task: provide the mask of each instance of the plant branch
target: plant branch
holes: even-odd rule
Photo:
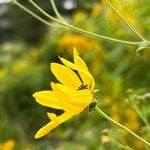
[[[142,41],[134,42],[121,40],[105,36],[96,34],[97,33],[94,33],[78,28],[63,22],[62,21],[51,16],[42,9],[31,0],[28,1],[34,6],[32,7],[34,7],[44,15],[49,18],[49,19],[62,25],[69,28],[70,30],[80,33],[90,36],[100,39],[106,40],[109,41],[116,42],[124,44],[131,45],[139,46],[144,42]]]
[[[46,25],[53,27],[64,28],[63,26],[55,25],[45,20],[39,16],[37,15],[33,12],[21,4],[15,0],[13,0],[14,4],[15,4],[26,12],[30,14],[30,15],[34,17]]]
[[[107,120],[116,125],[122,129],[126,131],[139,140],[145,144],[150,147],[150,143],[145,140],[130,130],[124,126],[114,120],[108,116],[101,110],[96,106],[95,110],[96,110],[98,114],[102,116]]]
[[[58,10],[54,1],[55,0],[50,0],[50,2],[55,13],[58,19],[59,19],[64,22],[66,22],[60,14]]]
[[[138,36],[141,40],[145,41],[144,37],[141,36],[143,35],[141,35],[132,27],[131,26],[121,15],[112,5],[108,0],[104,0],[112,9],[118,16],[126,25],[132,32]]]

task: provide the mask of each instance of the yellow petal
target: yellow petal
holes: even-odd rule
[[[36,133],[35,138],[36,139],[40,138],[44,136],[50,132],[50,131],[56,127],[58,123],[53,121],[50,122],[44,126]]]
[[[79,56],[79,54],[75,47],[73,47],[73,50],[74,56]]]
[[[87,74],[86,74],[83,72],[79,70],[78,71],[80,76],[85,86],[86,85],[91,85],[91,76],[90,76]],[[83,60],[79,57],[77,56],[75,56],[75,60],[74,61],[76,62],[74,62],[76,65],[81,67],[84,71],[89,72],[87,67]]]
[[[47,114],[51,121],[52,120],[56,120],[57,117],[56,114],[52,113],[47,113]]]
[[[59,57],[63,64],[68,67],[74,70],[80,71],[83,72],[83,73],[88,75],[91,76],[90,73],[84,70],[79,66],[63,58]]]
[[[73,93],[71,92],[74,92],[67,87],[63,85],[59,84],[51,83],[51,86],[55,94],[59,100],[60,103],[64,110],[71,113],[76,114],[77,114],[82,111],[81,107],[77,106],[72,103],[71,104],[69,100],[70,98]],[[76,91],[75,89],[74,91]]]
[[[84,84],[84,85],[88,85],[91,90],[93,90],[95,86],[94,78],[92,76],[88,71],[82,69],[81,66],[75,64],[63,58],[60,58],[60,59],[64,65],[74,70],[77,70],[79,73]]]
[[[84,84],[85,85],[89,85],[89,89],[90,88],[93,90],[95,86],[95,83],[93,78],[92,75],[89,75],[90,74],[88,68],[86,64],[79,56],[79,54],[75,48],[74,49],[74,64],[80,67],[85,71],[89,73],[89,74],[86,73],[86,74],[82,71],[78,70],[79,73],[82,80]]]
[[[73,105],[78,106],[83,109],[81,111],[85,109],[85,108],[89,106],[93,99],[93,96],[90,90],[89,89],[85,89],[83,90],[79,90],[75,92],[72,94],[70,100],[69,98],[70,103],[75,104]]]
[[[59,102],[59,101],[56,97],[53,91],[39,91],[41,92],[37,92],[33,94],[33,96],[38,103],[44,106],[50,107],[58,109],[62,109],[62,107]]]
[[[53,73],[57,79],[59,81],[64,85],[68,86],[72,88],[77,89],[81,84],[81,82],[79,78],[72,70],[67,67],[66,66],[55,63],[52,63],[51,65],[51,69]]]
[[[59,116],[56,116],[54,120],[50,121],[48,124],[43,127],[36,133],[35,138],[38,139],[36,138],[41,138],[41,137],[46,135],[47,134],[52,130],[62,123],[69,119],[73,116],[73,114],[66,112],[61,115]]]
[[[84,70],[88,72],[89,72],[88,68],[86,64],[79,56],[79,54],[75,48],[74,49],[74,63],[79,66]]]

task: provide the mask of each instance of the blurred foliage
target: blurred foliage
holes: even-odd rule
[[[15,30],[14,35],[23,38],[21,39],[14,37],[15,40],[1,39],[0,52],[0,116],[1,120],[0,125],[0,147],[8,146],[7,150],[11,149],[15,146],[14,150],[40,150],[61,149],[82,150],[86,149],[93,150],[119,150],[132,148],[138,150],[142,150],[146,149],[142,143],[136,140],[127,133],[121,130],[116,128],[105,120],[101,118],[93,111],[88,114],[84,113],[65,123],[53,131],[45,138],[38,140],[34,140],[34,136],[37,130],[49,121],[45,114],[48,111],[52,112],[57,110],[47,108],[45,109],[36,103],[32,97],[32,94],[37,91],[50,89],[49,83],[55,80],[50,70],[49,64],[52,62],[59,62],[57,55],[71,59],[73,47],[76,47],[79,52],[88,65],[90,70],[95,78],[97,89],[99,89],[98,98],[99,96],[99,106],[109,115],[115,120],[121,123],[138,134],[145,139],[150,139],[150,129],[149,125],[150,117],[150,104],[149,102],[150,96],[144,97],[150,90],[150,49],[145,49],[138,57],[135,52],[137,47],[135,47],[106,42],[102,41],[66,30],[51,28],[46,27],[30,16],[17,8],[11,6],[9,9],[11,15],[10,19],[10,25],[14,24]],[[93,1],[89,0],[84,2],[78,1],[79,7],[69,15],[62,8],[61,12],[72,24],[86,30],[113,37],[135,41],[138,40],[127,28],[107,5],[107,4],[101,1]],[[150,4],[149,0],[121,0],[112,0],[112,3],[119,12],[125,17],[127,21],[145,37],[149,38],[150,32],[150,23],[149,16]],[[6,33],[3,29],[0,34],[0,39]],[[45,2],[41,2],[43,7]],[[18,36],[19,31],[22,36]],[[47,5],[43,8],[48,9]]]

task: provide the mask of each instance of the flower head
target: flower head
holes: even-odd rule
[[[51,107],[51,108],[60,109],[64,111],[64,113],[58,116],[55,115],[57,114],[51,113],[47,113],[47,114],[51,121],[46,125],[43,127],[36,133],[35,138],[39,138],[45,135],[53,129],[73,116],[78,114],[86,108],[93,102],[94,102],[93,97],[93,93],[95,85],[95,84],[94,80],[87,67],[85,63],[79,56],[78,52],[74,48],[74,63],[71,62],[63,58],[60,58],[63,64],[53,63],[51,63],[51,68],[52,72],[60,83],[51,83],[52,90],[50,91],[42,91],[34,93],[33,96],[37,102],[44,106]]]

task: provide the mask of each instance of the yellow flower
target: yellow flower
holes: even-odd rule
[[[94,80],[87,67],[85,63],[79,56],[78,52],[74,48],[74,63],[71,62],[63,58],[60,58],[60,59],[64,65],[56,63],[51,63],[51,68],[52,72],[60,83],[51,83],[52,91],[42,91],[34,93],[33,96],[37,102],[44,106],[52,107],[52,108],[65,110],[64,111],[64,113],[58,116],[57,116],[53,113],[47,113],[47,114],[51,121],[46,125],[43,127],[36,133],[35,138],[39,138],[45,135],[53,129],[73,116],[78,114],[86,108],[93,102],[94,102],[93,95],[95,84]],[[78,74],[78,75],[73,71],[74,69]]]
[[[11,140],[8,140],[8,141],[2,144],[0,144],[0,150],[13,150],[15,146],[15,141]]]
[[[119,122],[120,122],[121,118],[119,114],[113,114],[115,113],[111,114],[112,117],[111,118],[116,121]]]
[[[73,18],[75,22],[79,22],[83,21],[86,17],[86,13],[83,11],[77,11],[73,14]]]
[[[110,106],[112,104],[113,100],[112,101],[111,97],[107,96],[105,98],[104,96],[103,103],[105,106]]]
[[[98,3],[94,3],[96,4],[93,4],[91,15],[94,17],[97,17],[101,12],[102,8],[100,4]]]
[[[94,40],[90,38],[76,34],[65,34],[67,35],[63,35],[60,39],[59,37],[58,44],[59,47],[62,51],[62,49],[67,51],[68,53],[72,52],[69,50],[73,47],[76,47],[80,53],[80,55],[82,55],[89,51],[93,50],[97,50],[99,47],[98,43]]]

